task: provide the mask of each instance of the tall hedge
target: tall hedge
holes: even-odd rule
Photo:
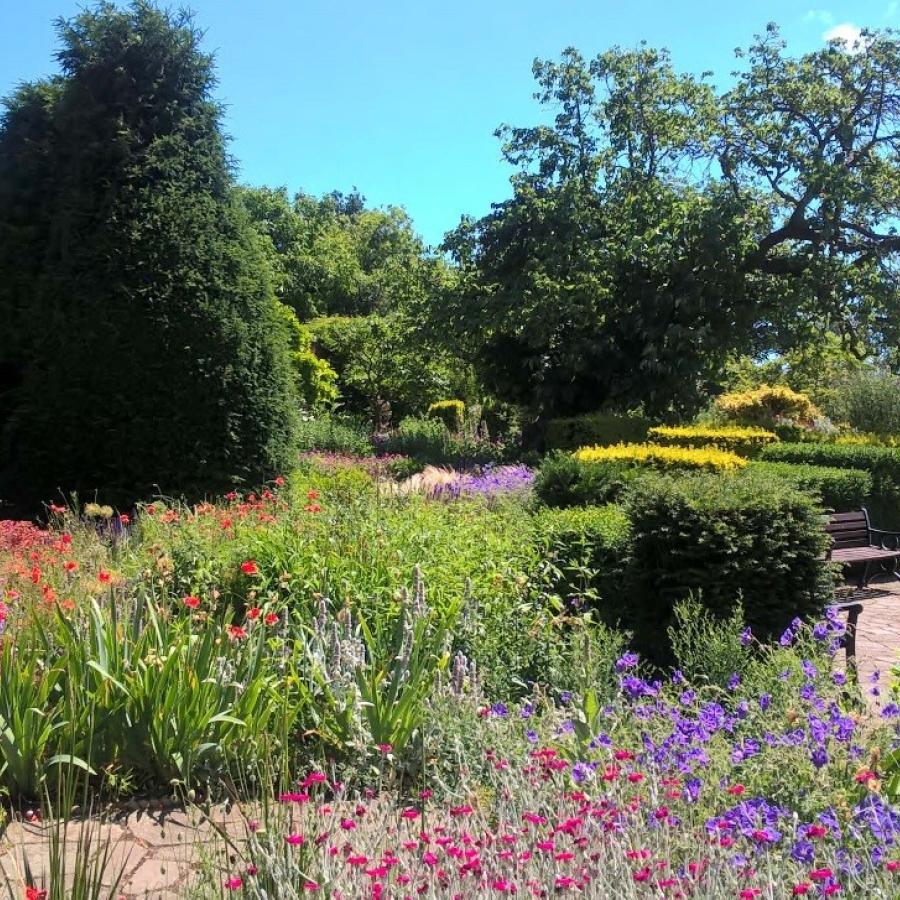
[[[622,620],[635,631],[635,641],[646,654],[660,662],[669,661],[665,635],[675,603],[693,594],[716,616],[726,617],[740,598],[747,620],[758,637],[779,635],[795,616],[802,617],[820,612],[833,593],[833,578],[822,558],[827,545],[821,513],[813,499],[763,473],[746,472],[742,475],[647,476],[631,485],[625,504],[631,522],[630,553],[627,590],[622,590]]]
[[[211,57],[199,51],[200,35],[185,14],[170,14],[140,0],[123,11],[106,2],[59,25],[61,74],[15,91],[0,124],[0,312],[9,336],[2,351],[4,411],[1,493],[36,502],[70,490],[124,502],[156,489],[194,494],[261,480],[288,464],[296,413],[286,329],[278,317],[267,264],[252,227],[234,200],[232,177],[220,125],[220,108],[210,96],[215,81]]]
[[[900,449],[860,444],[842,444],[819,442],[803,443],[781,443],[766,447],[760,456],[763,460],[825,466],[846,469],[858,469],[868,472],[872,479],[871,494],[865,499],[876,525],[888,528],[900,528]]]

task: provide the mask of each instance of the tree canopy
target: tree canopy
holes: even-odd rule
[[[464,219],[444,245],[460,268],[459,287],[431,308],[439,332],[470,352],[487,384],[503,396],[542,411],[568,412],[639,404],[656,415],[692,410],[721,378],[725,362],[735,354],[795,349],[827,330],[847,348],[881,356],[897,343],[896,269],[900,240],[897,234],[900,46],[890,32],[865,32],[855,48],[837,42],[799,58],[789,57],[774,25],[738,57],[743,67],[731,89],[717,94],[708,75],[678,74],[665,50],[613,48],[588,62],[572,47],[557,61],[535,61],[536,100],[553,118],[533,127],[500,127],[504,157],[513,167],[513,195],[480,220]]]

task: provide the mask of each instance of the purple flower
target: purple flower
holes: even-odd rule
[[[495,716],[501,718],[506,718],[508,715],[508,709],[506,705],[502,701],[494,704],[491,708],[491,713]]]
[[[759,698],[759,704],[761,711],[765,712],[770,708],[771,704],[771,695],[767,693],[762,693]]]
[[[780,645],[783,647],[789,647],[792,645],[794,638],[794,634],[789,627],[784,631],[779,640]]]
[[[638,655],[632,651],[628,651],[617,660],[615,664],[615,668],[617,672],[622,672],[628,669],[633,668],[638,665]]]
[[[525,731],[525,736],[528,741],[533,744],[538,742],[538,734],[533,730],[529,729]]]
[[[900,708],[896,703],[892,702],[884,706],[881,712],[881,716],[886,719],[895,718],[900,716]]]
[[[847,679],[845,674],[840,672],[836,672],[832,674],[832,680],[834,684],[838,686],[842,686],[847,683]]]
[[[801,668],[806,678],[811,680],[816,678],[818,674],[818,670],[813,663],[807,660],[803,660],[801,663]]]
[[[572,766],[571,773],[573,780],[577,783],[581,783],[589,777],[592,773],[592,767],[588,764],[579,761]]]
[[[728,690],[733,691],[737,689],[741,682],[740,674],[736,673],[732,673],[728,680],[727,685]]]
[[[817,769],[821,768],[827,764],[829,760],[826,750],[822,747],[817,747],[811,753],[810,758],[813,764]]]
[[[530,718],[534,712],[534,704],[530,701],[526,701],[523,705],[520,711],[520,718],[525,719]]]
[[[752,632],[750,627],[748,626],[741,631],[740,636],[740,642],[741,646],[746,647],[751,643],[752,639]]]

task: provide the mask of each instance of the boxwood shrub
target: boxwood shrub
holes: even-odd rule
[[[716,616],[726,617],[740,599],[747,620],[757,636],[764,639],[781,633],[794,617],[818,614],[833,595],[833,570],[822,560],[827,545],[822,514],[814,499],[766,473],[749,471],[737,476],[688,475],[678,478],[662,475],[647,476],[635,482],[626,493],[625,507],[631,521],[628,582],[622,614],[623,624],[633,629],[636,643],[652,660],[670,662],[666,633],[675,603],[693,595]]]
[[[845,512],[858,509],[863,506],[872,490],[872,476],[862,469],[842,468],[782,462],[769,462],[759,461],[751,464],[751,471],[779,478],[791,484],[801,491],[812,494],[818,498],[826,509],[836,512]]]
[[[625,511],[619,506],[607,505],[565,509],[541,509],[533,517],[534,536],[541,561],[540,582],[559,598],[563,609],[575,609],[587,604],[597,608],[601,620],[614,624],[617,617],[613,599],[621,592],[631,525]]]
[[[549,507],[560,508],[606,504],[617,500],[628,483],[640,474],[636,468],[615,462],[587,462],[577,459],[569,453],[557,451],[544,458],[536,475],[533,487],[534,493],[538,501]]]
[[[652,422],[642,417],[596,413],[572,417],[551,419],[546,422],[543,431],[544,450],[573,450],[579,447],[591,445],[608,445],[620,443],[639,443],[645,441]]]
[[[845,469],[860,469],[868,472],[872,479],[871,491],[866,503],[876,525],[887,528],[900,528],[900,449],[858,444],[816,443],[781,443],[766,447],[760,456],[764,460],[826,466]]]

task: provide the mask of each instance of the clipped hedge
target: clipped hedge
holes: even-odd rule
[[[866,499],[866,505],[872,513],[875,524],[887,528],[900,528],[900,449],[867,445],[827,443],[782,443],[766,447],[761,454],[761,459],[772,461],[835,467],[845,469],[857,469],[867,471],[873,480],[870,495]]]
[[[463,429],[465,414],[465,403],[460,399],[438,401],[429,405],[427,412],[427,417],[440,420],[451,433],[459,433]]]
[[[652,422],[642,417],[607,414],[603,413],[594,413],[571,417],[550,419],[545,425],[543,431],[543,442],[545,450],[571,450],[588,445],[606,445],[622,443],[636,443],[645,441]]]
[[[536,474],[533,487],[536,500],[549,507],[560,508],[594,505],[598,506],[616,501],[621,495],[626,485],[640,474],[636,468],[616,462],[586,462],[576,458],[572,454],[556,451],[544,458]]]
[[[665,637],[676,603],[693,594],[716,616],[726,617],[740,599],[748,623],[760,639],[779,635],[795,616],[803,617],[819,613],[833,595],[833,574],[822,558],[827,545],[821,513],[814,499],[767,475],[751,470],[735,478],[700,474],[674,478],[663,475],[647,476],[633,483],[626,496],[625,507],[631,521],[629,564],[625,605],[621,609],[623,624],[634,630],[636,644],[656,662],[669,663],[669,648]]]
[[[826,509],[841,512],[857,510],[864,505],[872,490],[872,476],[867,472],[860,469],[840,468],[783,462],[756,461],[750,466],[750,471],[779,478],[791,484],[799,490],[815,495]]]
[[[601,619],[612,622],[615,618],[614,598],[621,592],[630,533],[630,522],[624,510],[617,505],[564,509],[543,509],[534,515],[533,524],[536,543],[542,562],[542,579],[551,592],[557,595],[566,608],[575,608],[587,603],[598,609]]]
[[[763,447],[778,440],[777,436],[774,432],[758,427],[724,426],[698,426],[659,426],[650,428],[648,437],[651,442],[665,446],[677,446],[697,449],[712,446],[735,453],[744,457],[757,456]]]
[[[744,468],[748,462],[736,454],[713,447],[693,448],[659,446],[652,444],[619,444],[605,447],[597,446],[580,448],[574,455],[576,459],[585,462],[613,462],[629,465],[636,465],[665,470],[701,470],[719,472],[735,471]]]

